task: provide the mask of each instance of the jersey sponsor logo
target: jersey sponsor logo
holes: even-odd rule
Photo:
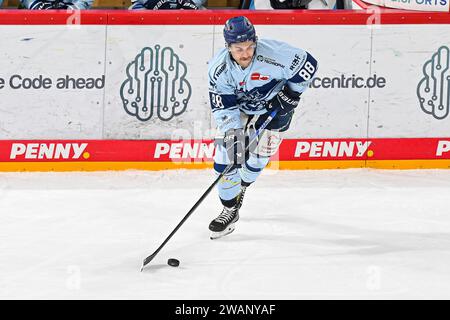
[[[360,141],[298,141],[295,148],[294,158],[304,158],[306,157],[311,158],[354,158],[352,157],[360,158],[364,156],[367,152],[369,147],[372,143],[371,141]]]
[[[120,94],[125,111],[130,115],[135,117],[141,121],[149,121],[154,115],[162,121],[168,121],[175,117],[180,115],[185,112],[192,93],[191,85],[187,79],[187,66],[174,51],[171,47],[162,47],[156,44],[153,48],[147,47],[142,49],[140,53],[129,63],[126,69],[126,74],[127,78],[122,84],[120,90]]]
[[[284,68],[286,67],[282,64],[271,58],[262,56],[263,55],[258,55],[256,58],[257,61],[262,62],[273,65],[279,67]]]
[[[256,73],[256,72],[251,74],[251,80],[255,80],[266,81],[270,79],[271,78],[267,75],[261,75],[260,73]]]
[[[304,62],[306,58],[306,55],[305,55],[302,57],[298,56],[300,55],[295,54],[294,58],[291,64],[290,69],[292,71],[294,71],[298,66],[303,65]]]
[[[164,158],[175,159],[194,159],[213,158],[214,154],[215,147],[214,143],[196,142],[191,143],[187,142],[173,143],[165,143],[157,143],[154,150],[154,158],[157,159]]]
[[[441,157],[446,153],[450,152],[450,141],[448,140],[442,140],[438,141],[438,144],[436,152],[436,156]]]
[[[450,49],[446,46],[442,46],[434,53],[430,59],[426,61],[423,67],[423,78],[419,83],[417,89],[417,94],[421,109],[427,114],[431,115],[436,119],[440,120],[444,119],[448,116],[450,109]]]
[[[74,160],[82,158],[89,159],[89,153],[85,151],[89,143],[14,143],[11,145],[10,158],[11,160],[20,159],[39,159],[48,160],[59,159]]]
[[[213,78],[216,82],[217,80],[221,74],[225,71],[226,67],[226,63],[223,63],[219,65],[215,70],[213,74]]]

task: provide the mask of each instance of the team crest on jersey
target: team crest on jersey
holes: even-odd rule
[[[255,73],[257,72],[251,74],[251,80],[255,80],[266,81],[270,79],[271,78],[267,75],[263,75],[259,73]]]
[[[240,90],[237,93],[238,101],[241,102],[241,107],[246,110],[251,111],[255,111],[263,109],[265,106],[264,94],[259,91],[257,87],[247,92]]]
[[[243,88],[239,88],[236,92],[238,102],[239,102],[240,106],[243,110],[252,111],[258,111],[264,109],[266,105],[266,101],[269,96],[273,93],[274,88],[280,84],[280,81],[272,79],[270,81],[260,84],[260,86],[255,87],[248,91],[244,90]]]

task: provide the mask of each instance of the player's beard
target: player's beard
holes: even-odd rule
[[[241,59],[240,58],[239,63],[242,68],[247,68],[250,64],[252,60],[251,56],[250,58],[245,59]]]
[[[240,65],[240,67],[244,69],[248,67],[251,63],[253,59],[254,55],[255,54],[250,55],[246,57],[238,57],[234,55],[230,52],[230,54],[232,58],[236,63]]]
[[[251,63],[253,59],[254,55],[244,58],[241,58],[237,61],[240,66],[244,69],[248,67]]]

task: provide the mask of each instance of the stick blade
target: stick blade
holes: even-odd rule
[[[140,270],[142,272],[146,265],[147,265],[152,261],[155,256],[155,254],[153,254],[147,257],[143,260],[143,263]]]

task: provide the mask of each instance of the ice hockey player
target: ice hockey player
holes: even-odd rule
[[[299,103],[301,96],[309,86],[318,68],[317,60],[308,52],[280,41],[257,38],[253,24],[245,17],[239,16],[229,19],[225,24],[223,32],[226,47],[219,52],[209,63],[208,73],[210,102],[213,116],[218,127],[214,160],[214,171],[218,174],[222,173],[231,161],[233,169],[226,173],[218,184],[219,197],[224,207],[220,215],[210,223],[211,239],[215,239],[231,233],[234,229],[234,224],[239,218],[239,210],[242,205],[246,188],[254,182],[268,163],[270,157],[276,153],[282,140],[283,134],[289,128],[295,109]],[[252,144],[245,153],[247,137],[263,123],[274,109],[280,110],[260,136],[256,144]]]
[[[66,9],[77,10],[82,10],[91,8],[94,0],[21,0],[21,5],[27,9],[34,10],[52,10],[56,9],[56,10],[60,9],[62,10]]]

